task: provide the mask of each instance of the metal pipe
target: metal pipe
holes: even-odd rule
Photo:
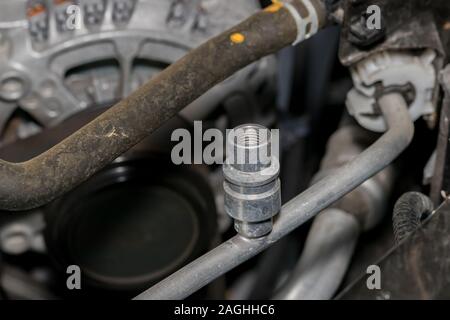
[[[0,277],[0,289],[4,291],[5,299],[12,300],[57,300],[58,297],[49,292],[45,286],[37,281],[25,272],[12,266],[8,266],[4,265],[2,269],[2,273]]]
[[[240,24],[210,40],[191,52],[159,74],[128,97],[52,148],[31,160],[21,163],[11,163],[0,159],[0,210],[23,210],[41,206],[70,190],[91,176],[147,136],[212,87],[232,75],[239,70],[262,57],[273,53],[297,41],[308,37],[326,24],[326,9],[320,0],[293,0],[287,3],[276,2],[266,10],[258,12]]]
[[[359,234],[372,229],[381,221],[386,211],[386,206],[394,179],[394,170],[389,166],[351,192],[347,194],[329,208],[320,213],[314,222],[309,232],[303,252],[295,268],[276,294],[274,299],[293,300],[322,300],[331,299],[340,285],[347,271]],[[327,151],[321,165],[321,169],[313,181],[317,181],[331,171],[345,164],[359,154],[375,140],[374,136],[361,128],[353,125],[342,127],[332,135],[328,142]]]
[[[323,211],[315,220],[308,235],[302,255],[297,266],[286,282],[286,284],[275,297],[275,299],[286,300],[327,300],[332,298],[342,281],[349,265],[361,230],[360,223],[353,215],[339,209],[331,208]]]
[[[189,264],[136,297],[135,299],[183,299],[233,268],[256,255],[280,239],[352,190],[387,166],[401,154],[411,142],[414,134],[414,126],[408,112],[408,108],[403,96],[397,93],[393,93],[382,96],[379,100],[379,105],[389,130],[384,134],[371,146],[354,159],[318,182],[283,206],[271,233],[262,238],[250,240],[237,235]]]

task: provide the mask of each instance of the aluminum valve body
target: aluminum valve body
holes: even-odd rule
[[[234,129],[227,137],[227,159],[223,168],[225,180],[224,184],[225,196],[225,212],[235,220],[235,228],[238,233],[247,238],[258,238],[266,235],[271,232],[273,224],[273,217],[280,211],[281,205],[280,180],[278,178],[280,168],[279,161],[273,151],[272,144],[273,137],[268,129],[258,125],[243,125]]]

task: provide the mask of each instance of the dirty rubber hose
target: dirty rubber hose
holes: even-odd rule
[[[393,216],[393,225],[395,240],[397,244],[398,244],[418,228],[425,217],[433,212],[434,207],[433,203],[429,197],[419,192],[409,192],[402,195],[397,201],[394,207]]]
[[[0,210],[25,210],[41,206],[72,189],[111,162],[157,129],[181,110],[214,86],[249,64],[267,55],[274,53],[299,40],[299,35],[308,36],[302,33],[312,26],[303,25],[305,29],[299,29],[302,16],[307,12],[305,2],[314,11],[318,29],[325,25],[325,8],[320,0],[292,0],[289,4],[275,3],[268,8],[255,14],[240,24],[208,41],[170,66],[136,91],[91,122],[46,152],[28,161],[21,163],[12,163],[0,160]]]

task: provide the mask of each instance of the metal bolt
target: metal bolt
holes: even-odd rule
[[[44,103],[47,105],[47,115],[51,118],[55,118],[60,115],[61,109],[61,105],[58,99],[54,98],[48,98],[50,99],[46,99]]]
[[[176,0],[172,2],[169,13],[167,19],[167,23],[171,25],[173,27],[181,27],[186,21],[186,4],[184,0]]]
[[[31,247],[32,231],[24,225],[16,224],[18,225],[12,225],[0,231],[0,243],[2,251],[7,253],[16,255],[21,254],[27,251]]]
[[[273,217],[280,211],[281,203],[280,182],[278,178],[279,170],[279,162],[277,158],[271,151],[271,135],[268,129],[258,125],[244,125],[234,129],[227,137],[227,159],[223,169],[225,180],[224,186],[225,194],[225,210],[235,221],[235,228],[238,233],[247,238],[258,238],[266,235],[271,232],[273,224]]]
[[[383,27],[380,29],[369,29],[367,26],[367,19],[368,17],[366,12],[363,12],[362,14],[352,17],[350,21],[349,30],[348,40],[353,44],[360,47],[368,47],[373,45],[382,40],[385,36],[385,28]]]
[[[27,85],[25,80],[18,75],[14,74],[8,74],[3,77],[0,81],[0,98],[1,98],[7,101],[14,101],[18,100],[24,96],[27,90]]]

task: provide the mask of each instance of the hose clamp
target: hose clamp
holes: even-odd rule
[[[319,28],[319,18],[316,9],[310,0],[302,0],[301,3],[305,8],[308,14],[306,17],[302,17],[302,16],[296,7],[289,1],[283,2],[283,4],[287,10],[291,13],[291,15],[294,19],[297,26],[297,37],[292,45],[294,46],[303,41],[309,38],[318,32]]]

